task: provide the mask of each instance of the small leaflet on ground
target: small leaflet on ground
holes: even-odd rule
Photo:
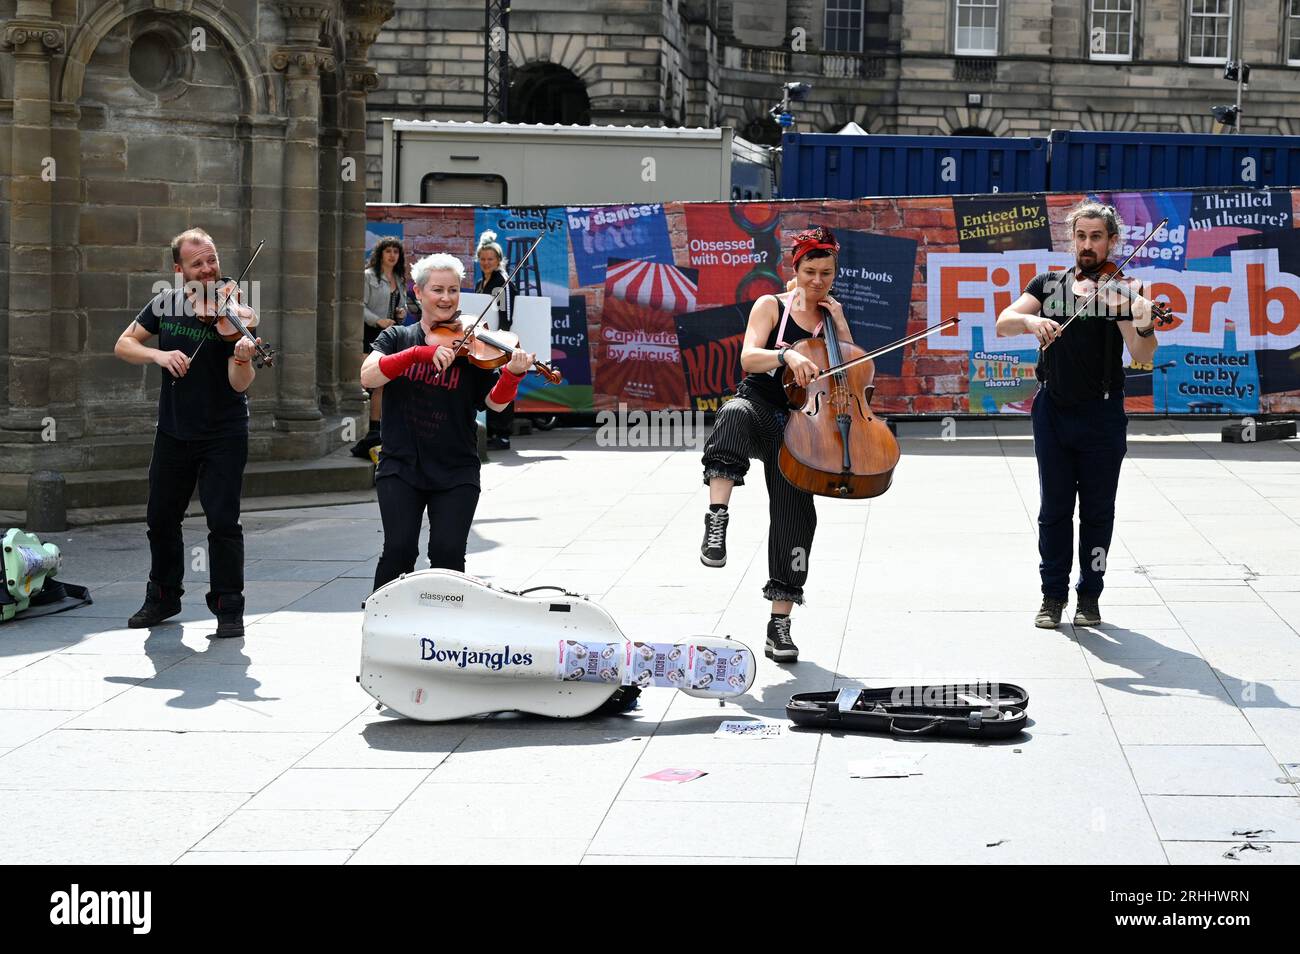
[[[642,777],[645,779],[665,782],[678,783],[688,782],[704,776],[708,773],[699,770],[687,769],[665,769]]]
[[[783,725],[779,723],[771,723],[759,720],[729,720],[722,722],[714,734],[714,738],[759,739],[775,738],[782,735]]]
[[[861,760],[851,760],[848,764],[850,778],[897,778],[923,774],[919,764],[925,755],[893,755]]]

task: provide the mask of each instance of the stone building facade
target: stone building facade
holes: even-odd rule
[[[340,419],[365,413],[359,381],[365,205],[363,173],[366,97],[380,82],[367,53],[394,5],[387,0],[0,0],[0,411],[0,508],[23,509],[22,478],[37,467],[70,473],[144,467],[150,454],[161,369],[128,365],[113,357],[114,342],[160,282],[173,279],[169,239],[187,227],[204,227],[214,236],[227,275],[237,275],[260,239],[267,243],[252,272],[263,322],[258,331],[279,352],[279,367],[260,371],[251,391],[253,459],[310,459],[340,446]]]
[[[508,49],[515,78],[510,111],[512,121],[708,126],[729,125],[753,141],[779,142],[779,129],[767,114],[787,81],[811,82],[812,96],[795,109],[800,131],[835,131],[852,120],[872,133],[1042,135],[1054,128],[1213,132],[1212,105],[1233,103],[1236,85],[1222,79],[1225,32],[1231,0],[642,0],[512,0]],[[397,0],[396,15],[380,34],[372,53],[384,85],[372,98],[368,127],[368,193],[378,199],[381,118],[388,115],[410,119],[481,120],[483,100],[484,3],[453,0],[432,6],[421,0]],[[1241,131],[1300,135],[1300,1],[1270,0],[1245,11],[1241,58],[1252,67]],[[559,103],[537,92],[547,85],[570,91]]]

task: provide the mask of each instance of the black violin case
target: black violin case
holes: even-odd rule
[[[1028,694],[1022,687],[1001,683],[976,683],[968,685],[910,686],[878,688],[844,688],[839,690],[794,694],[786,708],[787,715],[795,725],[807,728],[883,733],[904,736],[941,736],[984,739],[1011,738],[1024,730],[1027,720]]]

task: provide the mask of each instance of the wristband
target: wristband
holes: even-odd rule
[[[785,349],[777,349],[777,357],[778,365],[783,367],[787,366]]]
[[[378,365],[381,372],[385,377],[391,380],[401,376],[415,363],[432,363],[437,350],[436,346],[421,345],[412,347],[392,355],[386,355],[380,358]]]
[[[1153,321],[1151,326],[1144,330],[1137,330],[1136,333],[1140,338],[1152,338],[1155,334],[1155,325]]]
[[[235,364],[239,366],[245,366],[249,364],[249,360],[240,360],[237,358],[233,358]]]
[[[523,377],[503,368],[500,377],[487,397],[495,403],[508,404],[514,400]]]

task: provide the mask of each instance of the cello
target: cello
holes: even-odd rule
[[[789,483],[809,493],[843,499],[858,499],[879,496],[888,490],[902,452],[889,426],[870,406],[874,391],[875,358],[958,324],[954,317],[869,352],[850,341],[840,341],[834,333],[834,322],[824,325],[829,333],[823,338],[802,339],[790,347],[822,367],[805,388],[798,385],[790,368],[785,369],[783,385],[791,409],[778,459],[780,471]]]

